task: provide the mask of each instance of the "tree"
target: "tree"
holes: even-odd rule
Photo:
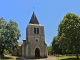
[[[48,53],[49,55],[53,55],[52,45],[48,46]]]
[[[2,33],[5,32],[5,28],[7,24],[7,22],[2,18],[0,18],[0,53],[3,57],[4,48],[5,48],[3,37],[4,37]]]
[[[76,55],[78,60],[79,58],[78,53],[80,50],[80,18],[75,14],[71,13],[67,13],[64,17],[62,21],[60,23],[58,29],[58,33],[60,45],[62,46],[64,52],[65,51],[68,52],[66,51],[74,52]]]
[[[9,51],[9,52],[13,52],[11,51],[14,50],[16,47],[17,49],[18,42],[17,41],[21,35],[20,32],[20,30],[18,28],[18,24],[15,22],[11,20],[10,20],[8,24],[3,18],[0,18],[0,53],[3,57],[4,51],[5,49]]]
[[[59,43],[58,35],[57,37],[56,35],[53,39],[52,44],[52,49],[54,52],[54,54],[62,54],[62,49]]]
[[[20,30],[18,28],[18,24],[15,22],[11,20],[10,20],[6,27],[7,30],[5,36],[6,34],[7,36],[7,43],[9,41],[9,45],[8,43],[6,44],[10,46],[9,47],[11,49],[7,49],[11,52],[11,50],[14,50],[16,46],[17,49],[17,44],[18,44],[17,40],[19,40],[19,38],[21,34],[20,35]],[[9,35],[7,35],[7,34],[8,34]],[[7,46],[7,47],[8,47],[8,46]]]

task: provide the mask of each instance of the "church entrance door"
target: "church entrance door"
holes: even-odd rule
[[[36,48],[35,51],[35,57],[40,57],[40,52],[39,48]]]

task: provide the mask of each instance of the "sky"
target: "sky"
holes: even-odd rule
[[[16,22],[18,23],[18,28],[20,29],[21,35],[20,39],[17,41],[22,42],[23,39],[26,38],[26,28],[29,23],[31,17],[33,12],[34,11],[40,24],[44,25],[45,33],[45,41],[49,47],[49,45],[50,45],[52,41],[54,36],[56,36],[58,31],[56,30],[58,30],[58,26],[60,22],[63,18],[65,15],[65,14],[69,12],[74,13],[78,15],[80,18],[80,0],[0,0],[0,18],[3,17],[8,23],[10,19],[11,19]]]

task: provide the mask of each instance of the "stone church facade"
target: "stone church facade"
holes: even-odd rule
[[[34,12],[33,12],[32,16],[28,25],[27,24],[26,33],[26,39],[24,39],[22,44],[19,48],[18,51],[20,56],[23,56],[29,58],[42,57],[47,57],[48,55],[47,44],[45,42],[45,37],[44,30],[44,26],[39,23],[37,18]]]

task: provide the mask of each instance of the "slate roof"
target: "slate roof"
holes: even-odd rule
[[[32,16],[30,20],[29,24],[39,24],[38,20],[34,12],[33,12]]]

